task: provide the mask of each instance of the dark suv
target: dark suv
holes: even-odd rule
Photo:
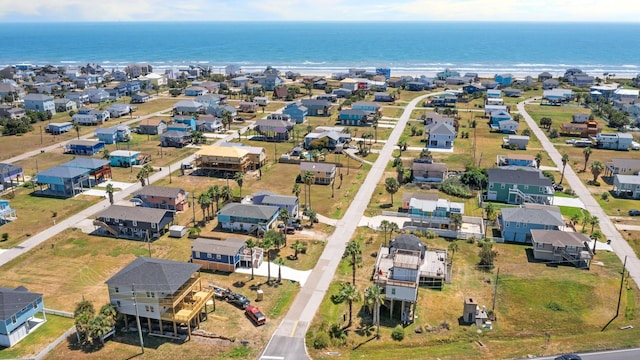
[[[632,210],[628,210],[630,211],[628,212],[629,216],[640,216],[640,210],[635,210],[636,209]]]
[[[250,301],[244,296],[240,294],[234,293],[227,296],[227,302],[231,303],[239,308],[244,309],[248,306],[250,305]]]

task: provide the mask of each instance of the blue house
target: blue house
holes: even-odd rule
[[[190,133],[191,131],[191,126],[180,123],[175,123],[168,125],[166,130],[167,130],[163,135],[170,131],[175,131],[185,133]]]
[[[105,147],[105,143],[101,141],[91,140],[72,140],[65,145],[65,153],[68,153],[78,155],[87,155],[91,156],[104,149]]]
[[[523,206],[514,208],[503,208],[501,214],[498,219],[504,240],[522,243],[531,243],[531,230],[563,230],[565,223],[562,217],[559,207],[529,203],[525,203]]]
[[[481,92],[485,92],[486,90],[482,85],[474,84],[469,84],[462,87],[463,91],[468,94],[473,94]]]
[[[331,102],[326,100],[310,99],[303,99],[301,102],[302,106],[306,107],[309,116],[327,116],[331,115],[331,113],[333,106]]]
[[[332,89],[332,94],[336,95],[339,98],[344,98],[351,95],[353,91],[349,89],[342,88]]]
[[[194,116],[188,115],[176,115],[173,120],[175,125],[176,124],[183,124],[188,126],[191,131],[195,131],[196,129],[196,119]],[[169,125],[169,130],[177,130],[175,129],[171,129],[172,125]]]
[[[349,109],[345,109],[340,111],[338,117],[341,125],[352,126],[360,126],[367,125],[369,117],[369,115],[373,112],[365,110]]]
[[[493,126],[499,126],[500,122],[505,121],[512,120],[511,116],[508,112],[503,110],[498,110],[500,111],[494,111],[490,113],[490,125]]]
[[[460,77],[460,73],[456,71],[451,70],[447,68],[443,71],[436,74],[436,78],[439,80],[446,80],[447,78],[454,77]]]
[[[79,157],[67,162],[59,166],[63,167],[83,169],[93,180],[90,179],[89,184],[91,186],[98,184],[102,182],[107,178],[111,178],[112,174],[110,164],[108,160],[99,159],[91,158]]]
[[[201,96],[208,92],[206,88],[197,86],[192,86],[185,89],[185,95],[188,96]]]
[[[534,156],[529,154],[510,153],[506,155],[497,155],[497,164],[499,167],[506,166],[512,166],[533,167],[537,168],[537,163]]]
[[[63,122],[61,123],[52,123],[48,124],[46,131],[51,134],[56,135],[57,135],[70,131],[74,125],[70,122]]]
[[[297,124],[303,123],[307,114],[307,108],[297,103],[290,103],[283,109],[282,113],[290,116],[293,121]]]
[[[502,87],[508,86],[512,84],[513,80],[513,75],[508,73],[506,74],[496,74],[494,77],[494,81],[496,82]]]
[[[128,126],[115,126],[108,128],[99,128],[95,130],[94,134],[98,139],[106,144],[113,144],[119,142],[124,142],[129,141],[131,135],[130,130]]]
[[[23,99],[25,109],[40,112],[45,112],[49,111],[53,114],[56,114],[55,103],[53,97],[41,94],[27,94]]]
[[[424,90],[425,86],[425,84],[421,82],[415,81],[411,81],[406,83],[406,89],[409,91],[420,91]]]
[[[354,103],[353,103],[351,107],[356,110],[363,110],[371,112],[377,112],[381,108],[380,104],[376,102],[358,101]]]
[[[289,214],[293,217],[297,216],[299,205],[297,196],[285,195],[281,195],[265,190],[252,194],[252,203],[256,205],[264,205],[277,206],[280,210],[285,209],[287,210]]]
[[[17,165],[5,163],[0,163],[0,190],[4,187],[9,187],[14,186],[13,181],[14,177],[17,185],[18,183],[19,177],[22,177],[24,182],[24,176],[22,167]]]
[[[60,166],[56,166],[43,171],[37,174],[37,182],[41,188],[40,194],[65,197],[70,197],[80,193],[85,189],[90,187],[90,178],[87,169]],[[43,184],[48,187],[46,189],[42,189]]]
[[[377,67],[375,70],[376,75],[381,75],[385,77],[385,79],[389,79],[391,76],[391,69],[387,67]]]
[[[6,288],[0,288],[0,346],[10,348],[24,338],[47,320],[44,310],[44,304],[42,294],[29,292],[25,287],[21,286],[14,289]],[[37,313],[41,313],[42,318],[36,318]]]
[[[228,238],[225,240],[218,240],[202,238],[197,238],[192,241],[191,246],[191,262],[200,265],[204,270],[230,272],[234,272],[237,267],[258,267],[262,264],[263,258],[263,250],[260,248],[253,248],[253,251],[245,248],[245,238]]]
[[[109,161],[111,166],[118,167],[129,167],[133,165],[140,165],[143,161],[144,158],[139,151],[118,150],[112,151],[109,155]]]
[[[279,207],[274,206],[233,203],[229,203],[222,208],[217,214],[219,223],[223,229],[234,232],[236,231],[248,233],[254,232],[260,229],[267,230],[273,227],[279,214]]]

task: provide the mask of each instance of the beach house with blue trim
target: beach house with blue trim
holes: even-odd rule
[[[531,230],[564,230],[565,223],[559,207],[528,203],[519,207],[511,208],[503,208],[501,213],[498,217],[498,220],[502,234],[502,238],[506,241],[522,243],[531,243]]]
[[[541,173],[540,169],[529,167],[503,167],[488,169],[487,200],[502,202],[513,204],[521,204],[527,202],[545,204],[551,204],[554,192],[552,186],[552,181]]]
[[[99,128],[95,130],[94,134],[98,139],[106,144],[113,144],[119,142],[124,142],[129,141],[131,135],[130,128],[125,125],[121,125],[108,128]]]
[[[102,141],[94,140],[72,140],[65,145],[65,153],[77,155],[86,155],[91,156],[104,149],[106,144]]]
[[[58,135],[67,132],[71,130],[73,126],[73,123],[69,122],[62,122],[60,123],[51,123],[47,125],[47,127],[46,131],[51,134],[54,135]]]
[[[192,241],[191,246],[191,262],[200,265],[204,270],[230,272],[234,272],[239,267],[243,267],[247,268],[252,266],[256,268],[262,264],[264,252],[262,248],[256,247],[252,249],[245,249],[245,238],[228,238],[224,240],[220,240],[203,238],[197,238]]]
[[[41,188],[40,194],[64,197],[70,197],[80,193],[85,189],[90,188],[90,178],[87,169],[60,166],[56,166],[43,171],[36,175],[37,182]],[[46,190],[41,187],[46,185]]]
[[[494,77],[494,81],[496,82],[502,87],[508,86],[512,84],[513,80],[513,75],[509,73],[505,73],[507,74],[496,74]]]
[[[11,208],[9,200],[0,199],[0,225],[2,225],[14,220],[17,219],[17,213],[15,209]]]
[[[109,161],[111,166],[116,167],[129,167],[133,165],[140,165],[143,158],[140,151],[117,150],[109,153]]]
[[[26,110],[30,110],[40,112],[45,112],[49,111],[53,114],[56,114],[55,102],[53,97],[41,94],[27,94],[23,99],[24,106]]]
[[[6,288],[0,288],[0,346],[9,348],[23,339],[46,321],[46,316],[44,309],[43,295],[38,293],[29,292],[27,288],[20,286],[14,289]],[[41,313],[42,318],[36,318],[37,313]]]
[[[195,116],[189,115],[176,115],[173,119],[174,124],[183,124],[188,126],[190,131],[195,131],[196,129],[196,120]],[[179,130],[171,127],[174,125],[169,125],[168,130]]]
[[[282,113],[290,116],[293,121],[297,124],[300,124],[304,122],[308,112],[307,108],[297,103],[290,103],[283,109]]]
[[[273,227],[279,214],[279,210],[278,206],[259,205],[235,203],[229,203],[219,210],[217,214],[219,224],[225,230],[235,232],[248,232],[250,233],[259,229],[267,230]]]

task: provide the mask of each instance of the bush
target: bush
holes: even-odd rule
[[[604,201],[608,201],[609,197],[609,193],[607,192],[603,193],[602,192],[601,199]]]
[[[330,339],[328,334],[325,332],[319,332],[315,337],[313,341],[313,347],[316,349],[323,349],[327,347],[328,347]]]
[[[549,178],[552,182],[553,183],[555,183],[555,176],[553,172],[552,171],[544,170],[543,169],[542,173],[545,177]]]
[[[2,234],[0,241],[4,242],[8,241],[9,238],[9,234],[5,232],[5,233]]]
[[[401,325],[397,325],[393,330],[391,335],[392,339],[397,341],[401,341],[404,339],[405,333],[404,329]]]
[[[554,139],[554,138],[558,138],[559,136],[559,134],[558,129],[555,128],[551,130],[549,134],[549,138]]]
[[[461,183],[461,181],[457,178],[450,178],[443,181],[440,186],[440,190],[449,195],[464,198],[469,198],[473,197],[473,194],[469,187]]]
[[[573,196],[575,196],[575,192],[571,189],[570,188],[566,188],[563,192],[568,195]]]

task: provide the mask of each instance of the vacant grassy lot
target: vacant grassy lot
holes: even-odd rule
[[[458,321],[462,313],[464,297],[474,296],[479,304],[491,309],[496,281],[496,269],[490,272],[479,270],[475,267],[478,261],[478,246],[458,240],[459,250],[454,254],[452,282],[441,291],[420,288],[415,323],[406,327],[404,340],[400,342],[391,339],[391,330],[399,324],[399,314],[390,319],[388,307],[381,308],[381,340],[374,340],[375,328],[370,326],[371,316],[360,301],[354,304],[354,323],[345,340],[331,339],[328,349],[316,350],[311,347],[316,334],[324,329],[328,331],[334,323],[343,327],[342,314],[348,313],[346,304],[335,304],[326,296],[306,338],[311,356],[315,359],[352,359],[365,357],[369,359],[387,359],[391,351],[395,358],[410,359],[438,358],[445,359],[475,359],[525,357],[529,354],[541,355],[632,346],[638,346],[638,330],[618,330],[620,326],[637,324],[638,291],[632,282],[627,283],[630,289],[622,299],[621,314],[604,333],[600,330],[615,314],[621,265],[615,254],[602,252],[597,254],[591,270],[581,270],[567,266],[553,266],[529,261],[530,247],[514,245],[493,244],[498,254],[496,265],[500,272],[497,289],[494,329],[477,332],[475,326],[459,325]],[[383,240],[383,234],[361,228],[355,237],[363,246],[363,266],[357,270],[356,286],[361,293],[369,284],[375,261],[375,254]],[[345,259],[340,266],[328,295],[337,293],[340,282],[351,281],[351,269]],[[451,243],[442,239],[423,239],[428,248],[445,248]],[[447,323],[449,330],[425,331],[428,326],[433,327]],[[552,335],[547,347],[543,346],[545,332]],[[423,333],[415,332],[420,327]]]

